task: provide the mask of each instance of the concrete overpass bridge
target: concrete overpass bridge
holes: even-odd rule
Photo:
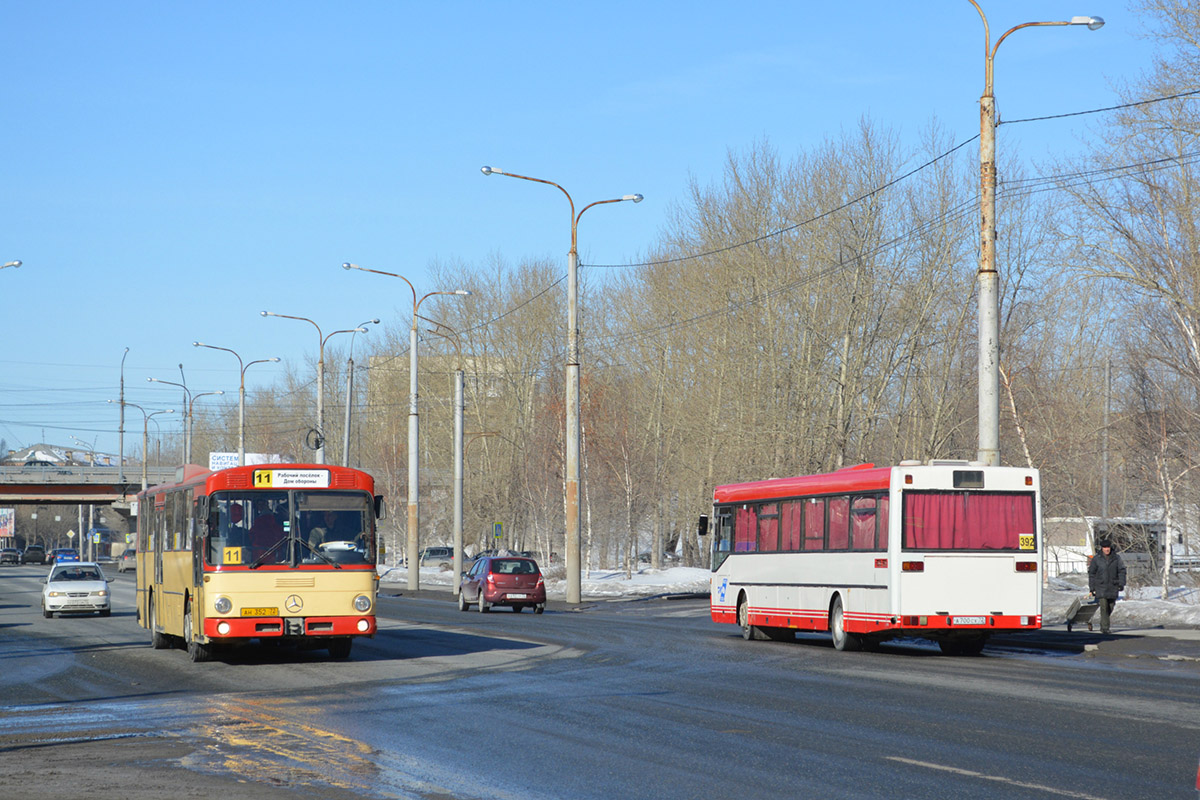
[[[120,467],[63,465],[59,466],[0,466],[0,505],[93,503],[128,507],[128,502],[141,488],[141,467],[126,467],[122,476]],[[175,468],[147,467],[147,486],[174,480]]]

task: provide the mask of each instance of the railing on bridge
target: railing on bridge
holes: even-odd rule
[[[121,484],[121,468],[113,466],[66,465],[56,466],[0,466],[0,483],[13,484]],[[147,467],[147,484],[152,485],[173,481],[175,474],[175,467]],[[123,483],[127,485],[136,484],[140,486],[142,471],[140,465],[125,466]]]

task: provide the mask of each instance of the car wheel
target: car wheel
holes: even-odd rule
[[[104,609],[99,612],[100,617],[107,617],[111,616],[111,609]]]
[[[153,649],[166,649],[169,643],[166,635],[159,631],[157,622],[156,609],[153,599],[151,597],[149,608],[149,626],[151,634],[151,645]]]
[[[347,637],[333,640],[328,647],[328,651],[331,657],[336,660],[343,660],[349,657],[352,647],[353,640]]]
[[[523,610],[524,606],[521,604],[514,604],[512,607],[513,612],[519,613]]]
[[[542,614],[545,608],[544,604],[539,604],[535,606],[535,614]]]
[[[844,623],[844,613],[841,598],[836,596],[830,615],[830,630],[832,634],[834,647],[839,651],[855,651],[860,649],[861,643],[860,637],[845,630]]]
[[[485,599],[482,588],[481,587],[478,597],[478,610],[482,613],[486,613],[490,610],[490,606]]]
[[[184,637],[189,658],[192,662],[197,663],[208,661],[211,657],[211,646],[207,644],[203,644],[196,640],[194,636],[192,611],[190,607],[185,611],[184,624]]]
[[[43,616],[48,619],[52,619],[55,613],[44,608],[43,609]]]
[[[468,604],[466,600],[465,595],[460,589],[458,596],[458,607],[460,612],[464,612],[468,610]]]

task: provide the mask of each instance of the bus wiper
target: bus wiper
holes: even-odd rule
[[[299,538],[300,543],[306,547],[318,557],[331,564],[337,569],[341,569],[342,565],[314,546],[304,538]]]
[[[284,537],[260,556],[254,563],[250,565],[249,569],[256,569],[260,567],[264,564],[266,559],[288,541],[288,537]]]

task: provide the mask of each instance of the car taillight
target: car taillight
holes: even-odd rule
[[[489,584],[495,584],[495,574],[490,572],[489,572],[486,579]]]
[[[1017,561],[1015,565],[1017,572],[1037,572],[1037,562],[1033,561]]]
[[[544,581],[543,576],[539,575],[538,578],[536,586],[538,587],[542,587],[544,585]]]
[[[907,572],[924,572],[924,561],[902,561],[902,571]]]

